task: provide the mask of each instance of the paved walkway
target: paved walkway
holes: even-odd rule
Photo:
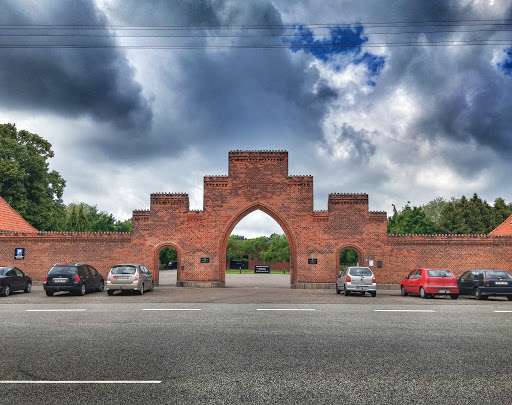
[[[290,274],[277,274],[226,274],[225,283],[225,288],[279,288],[290,289]],[[177,278],[177,270],[160,270],[160,286],[176,286]],[[394,290],[399,289],[399,285],[378,285],[378,290]]]

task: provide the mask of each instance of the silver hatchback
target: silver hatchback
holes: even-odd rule
[[[357,292],[364,296],[367,291],[374,297],[376,296],[376,279],[371,269],[367,267],[349,267],[337,274],[336,289],[337,294],[340,294],[342,290],[346,296],[353,292]]]
[[[119,264],[112,267],[108,275],[106,288],[108,295],[113,295],[116,290],[123,291],[136,291],[141,295],[146,291],[154,289],[154,281],[152,277],[152,272],[150,271],[142,264],[129,263],[127,264]]]

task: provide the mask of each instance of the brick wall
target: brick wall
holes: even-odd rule
[[[411,269],[418,266],[445,267],[452,269],[458,274],[467,269],[480,267],[512,269],[512,238],[488,235],[466,236],[441,235],[431,236],[388,236],[386,212],[369,212],[368,194],[329,194],[327,211],[313,211],[313,178],[309,176],[289,176],[288,171],[288,153],[284,151],[231,151],[229,155],[229,175],[204,176],[204,206],[202,211],[189,211],[189,194],[159,193],[150,195],[150,210],[134,210],[133,215],[133,230],[131,234],[88,234],[0,233],[0,264],[16,264],[36,278],[42,278],[52,264],[61,261],[87,261],[105,274],[112,264],[131,261],[142,262],[158,275],[158,252],[167,245],[178,251],[178,285],[222,285],[225,279],[227,241],[236,224],[248,214],[256,210],[265,212],[278,222],[286,235],[290,244],[291,258],[289,265],[291,282],[294,287],[321,286],[334,282],[339,268],[339,252],[348,247],[358,252],[360,265],[369,265],[372,260],[378,283],[397,283]],[[25,247],[26,258],[23,262],[14,260],[15,247]],[[316,264],[310,263],[310,259],[316,259]],[[376,267],[379,261],[383,267]]]

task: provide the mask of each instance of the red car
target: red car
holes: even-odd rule
[[[449,295],[453,299],[457,299],[459,295],[459,290],[456,278],[450,270],[446,269],[417,268],[409,273],[409,275],[403,278],[401,282],[401,295],[406,297],[409,293],[414,294],[418,294],[423,298],[429,298],[438,295]]]

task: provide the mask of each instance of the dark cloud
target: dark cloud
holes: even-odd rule
[[[0,60],[0,101],[6,109],[48,111],[64,116],[77,116],[86,115],[95,120],[112,123],[123,129],[150,127],[152,114],[150,107],[142,95],[141,86],[135,82],[133,70],[124,55],[117,49],[17,49],[3,48]],[[45,29],[2,29],[0,33],[12,35],[2,37],[2,43],[10,45],[91,45],[112,46],[116,41],[110,37],[86,38],[80,37],[30,36],[11,36],[15,34],[76,34],[77,30],[56,29],[55,25],[67,24],[71,25],[86,24],[100,28],[107,25],[106,17],[96,8],[92,0],[80,0],[69,2],[64,7],[62,2],[54,0],[38,3],[22,1],[10,2],[3,5],[0,15],[0,24],[13,26],[28,25],[44,25]],[[104,31],[96,29],[89,31],[80,29],[80,33],[104,33]]]
[[[277,144],[276,148],[288,148],[300,139],[322,139],[321,122],[332,99],[336,97],[336,93],[326,81],[322,81],[315,67],[309,67],[309,57],[303,58],[292,54],[288,48],[270,50],[246,49],[212,50],[199,49],[163,52],[145,74],[148,83],[152,81],[151,77],[157,77],[159,81],[154,103],[154,129],[143,147],[135,141],[123,148],[138,154],[145,151],[153,156],[171,153],[179,153],[189,145],[205,151],[222,144],[223,149],[240,148],[268,149],[268,144]],[[192,32],[206,37],[194,39],[194,44],[213,45],[219,43],[236,46],[263,41],[262,37],[248,38],[242,37],[255,32],[221,31],[236,36],[227,40],[216,37],[219,32],[214,26],[246,26],[250,25],[273,26],[283,24],[280,15],[270,1],[197,1],[153,2],[143,10],[138,1],[121,2],[115,10],[111,10],[121,25],[156,25],[203,26],[211,28]],[[279,33],[283,28],[256,31],[258,35]],[[152,147],[156,144],[172,144],[171,150]],[[107,143],[109,148],[117,148],[113,141],[98,139],[100,143]]]

